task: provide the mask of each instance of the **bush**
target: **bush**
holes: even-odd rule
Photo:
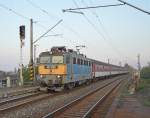
[[[150,79],[150,67],[148,65],[147,67],[143,67],[141,71],[141,78],[148,79]]]
[[[28,67],[24,67],[23,70],[23,74],[24,82],[28,82],[32,80],[28,79],[30,78],[30,74],[29,69]]]
[[[32,80],[30,80],[30,70],[27,66],[23,68],[23,76],[24,82],[32,82]],[[36,76],[38,72],[38,67],[36,67]]]

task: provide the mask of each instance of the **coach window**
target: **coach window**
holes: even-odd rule
[[[91,66],[91,62],[89,60],[89,66]]]
[[[77,59],[77,64],[80,64],[80,59]]]
[[[81,59],[79,59],[79,63],[81,66]]]
[[[86,60],[84,60],[84,65],[86,65]]]
[[[81,65],[83,65],[83,60],[81,58]]]
[[[70,63],[70,56],[67,55],[66,58],[66,62],[67,64]]]
[[[73,64],[76,64],[76,58],[74,56],[73,60]]]
[[[85,61],[85,65],[87,65],[87,61]]]
[[[85,61],[85,65],[87,66],[87,61]]]

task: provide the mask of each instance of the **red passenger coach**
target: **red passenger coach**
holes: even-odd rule
[[[94,60],[92,60],[92,74],[93,78],[103,77],[116,76],[114,75],[124,74],[128,72],[126,71],[122,71],[124,67],[122,67],[106,63]]]
[[[92,63],[92,77],[95,78],[96,65],[95,63]]]

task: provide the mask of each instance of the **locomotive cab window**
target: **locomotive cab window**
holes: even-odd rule
[[[64,61],[63,56],[52,56],[52,63],[54,64],[63,63]]]
[[[40,63],[50,63],[50,56],[43,56],[41,57],[40,58]]]

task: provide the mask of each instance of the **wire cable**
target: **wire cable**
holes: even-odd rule
[[[62,19],[56,23],[53,27],[49,29],[43,34],[33,42],[33,44],[37,42],[38,41],[43,37],[49,32],[53,29],[59,24],[63,21]]]
[[[100,8],[104,7],[102,8],[107,7],[113,7],[125,5],[126,4],[115,4],[111,5],[107,5],[97,6],[87,7],[83,7],[73,8],[67,9],[63,9],[63,12],[69,11],[80,10],[92,9],[96,8]]]
[[[147,14],[150,15],[150,12],[147,11],[133,5],[129,3],[122,0],[118,0],[119,2],[124,3],[124,4],[129,6],[137,10]]]
[[[105,33],[106,34],[108,39],[109,39],[109,41],[107,40],[107,44],[108,42],[111,47],[112,49],[113,47],[113,49],[120,58],[120,54],[121,55],[123,56],[121,52],[115,47],[114,46],[111,41],[112,40],[106,29],[101,20],[99,16],[96,12],[91,10],[92,9],[88,9],[97,19],[97,20]],[[87,8],[89,6],[84,2],[86,1],[82,0],[82,3],[86,5]],[[106,38],[104,36],[103,37],[106,41]],[[92,5],[92,1],[90,1],[91,3]],[[102,33],[101,34],[102,36]]]
[[[60,18],[54,15],[53,15],[46,10],[41,7],[32,1],[30,0],[25,0],[34,7],[38,9],[46,15],[50,17],[51,18],[55,18],[57,20],[61,19]],[[73,33],[74,35],[80,39],[82,39],[79,33],[69,26],[67,23],[63,22],[63,24],[61,24],[64,29],[68,30],[68,31]]]
[[[6,6],[2,4],[0,4],[0,7],[18,16],[24,19],[24,20],[28,20],[29,22],[30,18],[21,14],[13,9]],[[47,28],[45,27],[41,24],[40,25],[39,21],[35,21],[34,19],[33,23],[45,29]]]
[[[83,16],[86,20],[93,28],[104,40],[106,40],[105,36],[102,34],[96,26],[96,25],[93,24],[88,17],[84,14],[83,15]],[[77,8],[78,6],[78,5],[75,0],[72,0],[73,2],[76,6]],[[79,10],[80,12],[80,9]]]
[[[111,39],[109,34],[104,25],[103,24],[102,20],[101,19],[97,13],[95,13],[97,12],[90,9],[88,10],[91,11],[91,12],[96,18],[103,30],[109,39]],[[89,6],[84,2],[86,1],[82,0],[83,3],[87,5],[85,6]],[[91,4],[93,4],[91,0],[90,0]]]
[[[45,14],[52,18],[56,18],[54,19],[58,20],[58,18],[52,14],[51,14],[48,12],[46,12],[48,11],[42,8],[38,5],[34,3],[34,2],[30,0],[26,0],[29,4],[38,9]]]
[[[99,30],[96,26],[97,25],[95,25],[90,21],[91,20],[87,18],[89,17],[85,16],[85,12],[83,16],[84,16],[84,17],[87,21],[99,35],[100,36],[101,36],[104,41],[113,49],[116,54],[120,57],[121,54],[121,57],[124,57],[120,51],[112,45],[112,43],[105,38],[105,37]],[[78,6],[78,5],[75,0],[73,0],[73,1],[76,6],[77,8]],[[79,10],[81,13],[80,9]],[[102,24],[102,23],[101,22],[101,24]],[[98,37],[98,39],[99,39],[99,38]]]
[[[30,18],[23,15],[18,12],[17,12],[14,10],[10,8],[9,8],[6,6],[2,4],[0,4],[0,7],[10,12],[11,12],[16,15],[26,20],[30,20]]]

